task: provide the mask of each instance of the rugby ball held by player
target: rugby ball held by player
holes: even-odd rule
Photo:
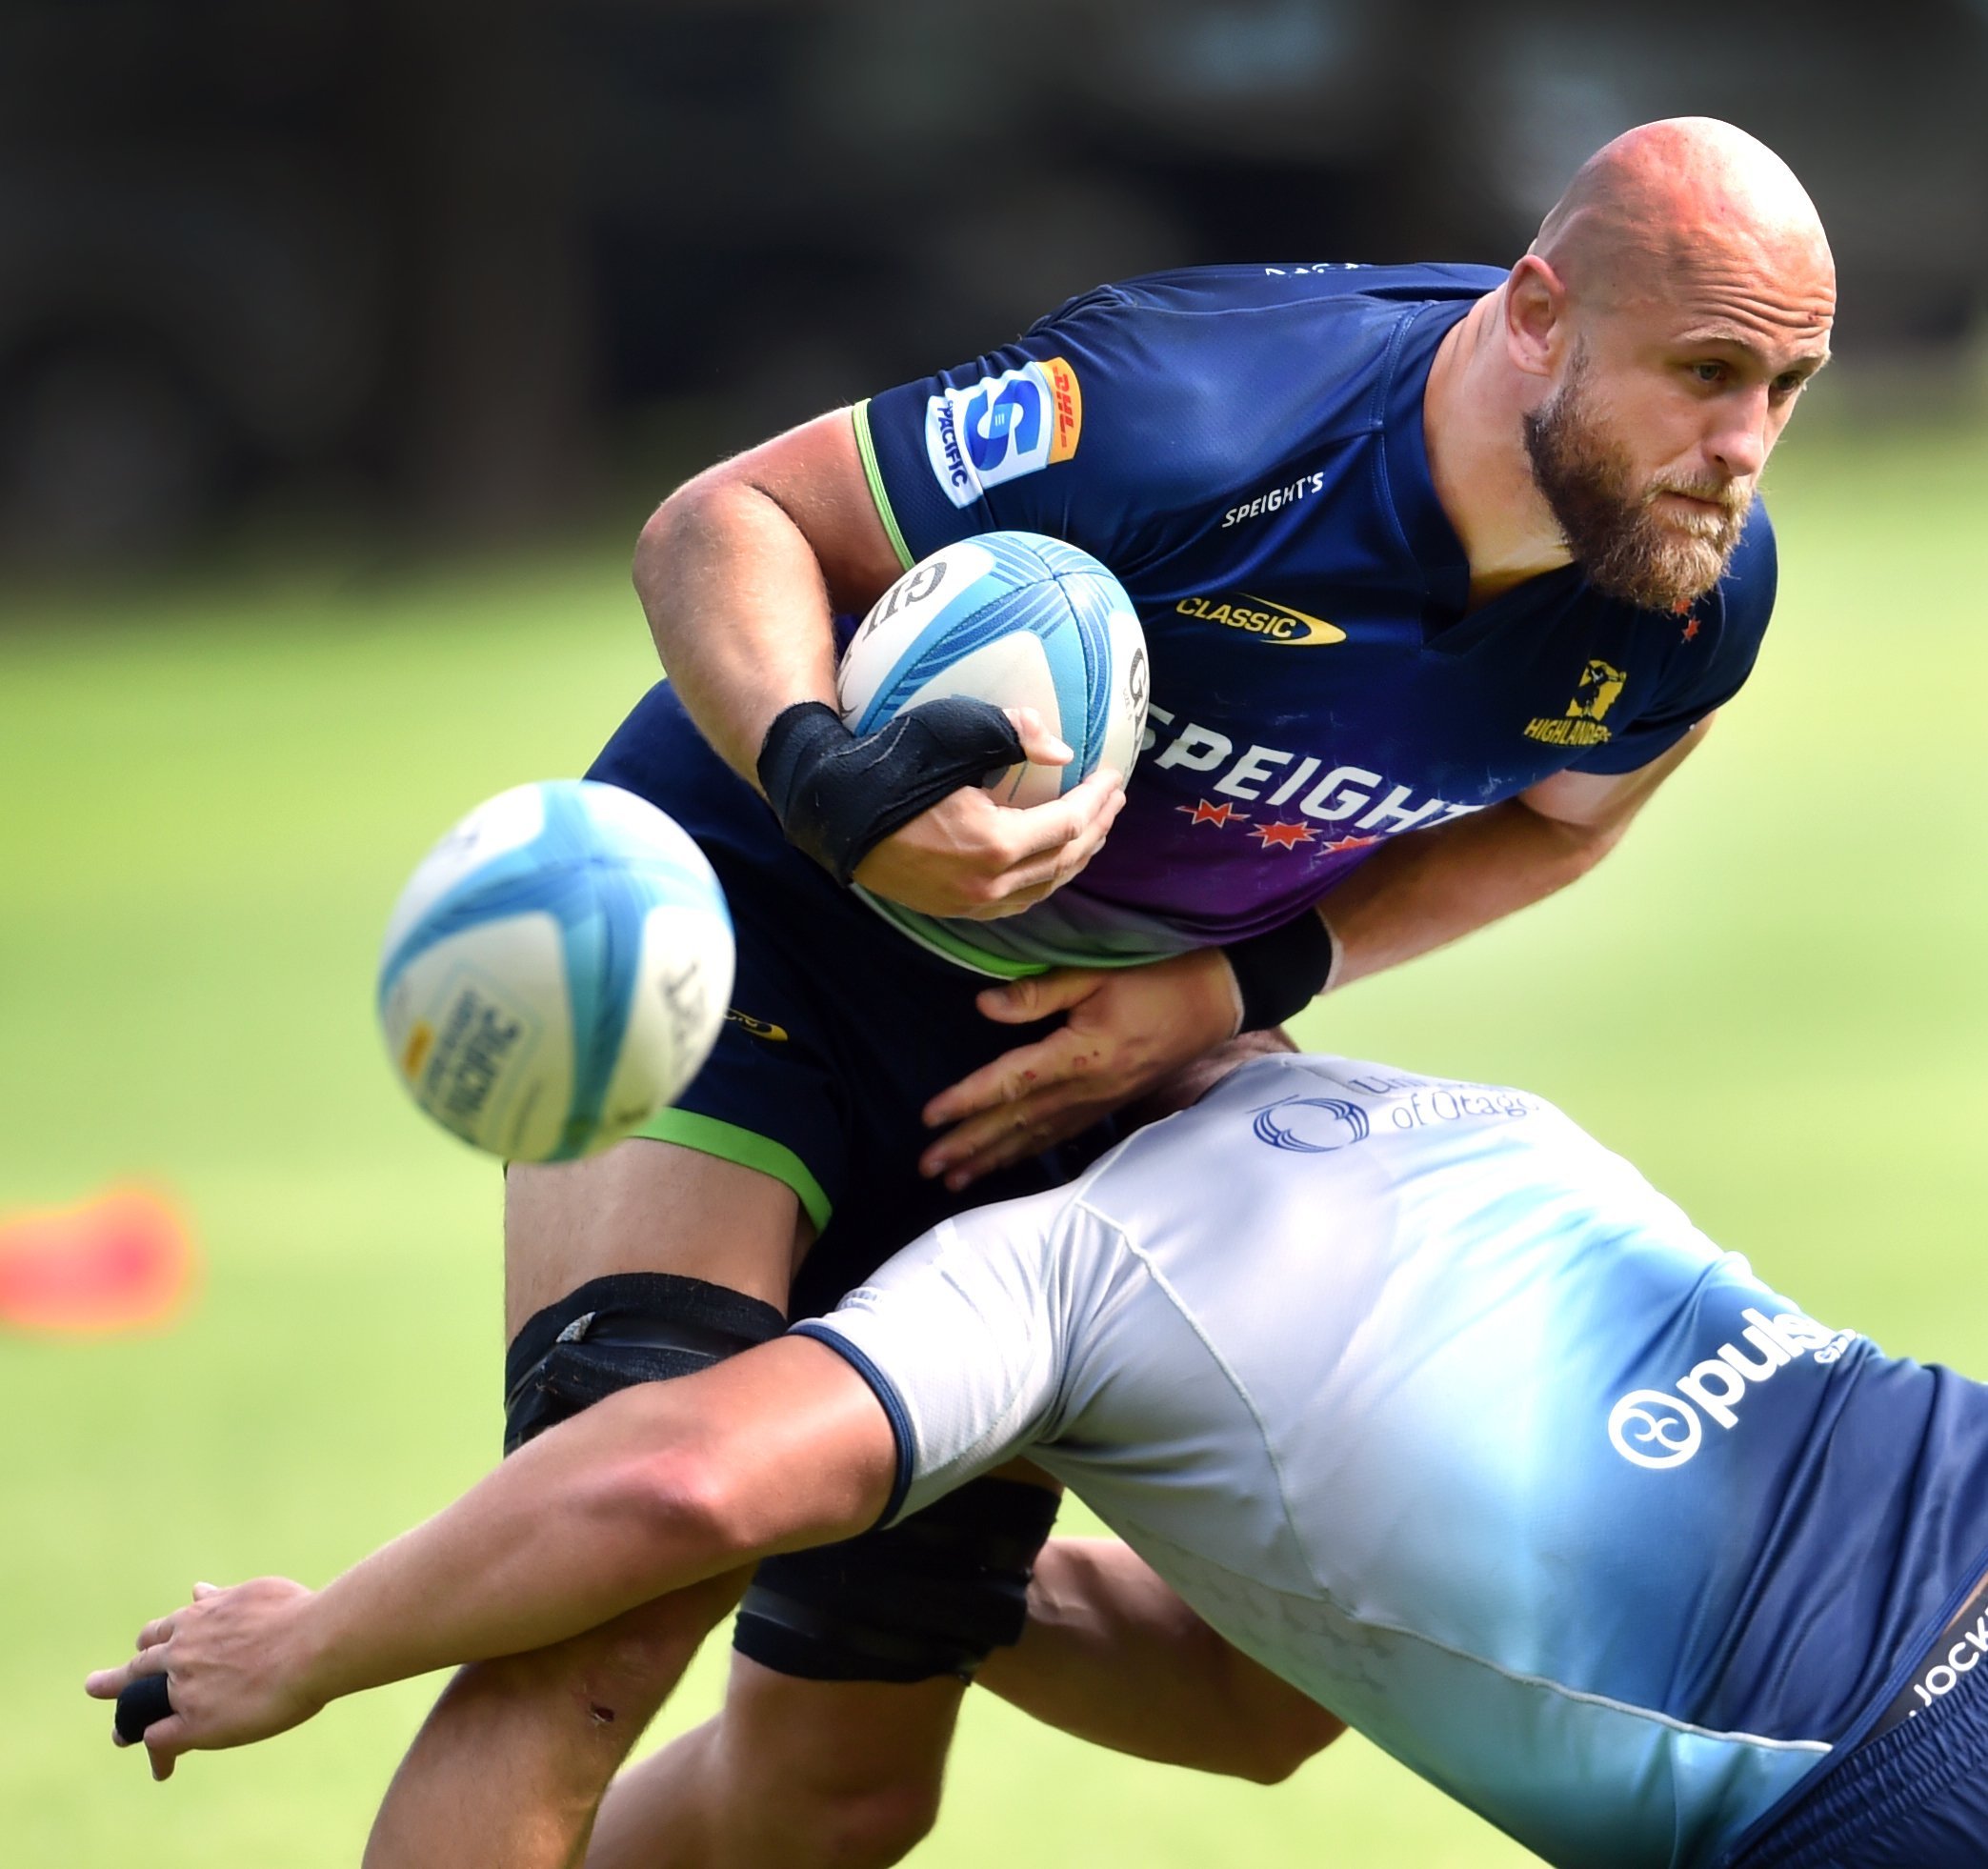
[[[677,1378],[698,1374],[699,1446],[729,1449],[749,1385],[836,1369],[826,1345],[779,1343],[731,1386],[714,1366],[862,1288],[887,1254],[975,1197],[1032,1197],[1098,1157],[1114,1112],[1237,1032],[1274,1028],[1315,997],[1459,936],[1563,887],[1601,858],[1747,677],[1775,602],[1775,535],[1755,495],[1763,465],[1830,343],[1835,272],[1814,205],[1773,152],[1730,125],[1685,118],[1631,130],[1587,162],[1513,267],[1274,264],[1195,269],[1095,288],[988,354],[819,418],[701,474],[662,503],[637,545],[634,579],[670,679],[640,700],[589,774],[655,803],[697,839],[728,895],[738,935],[732,1016],[680,1103],[591,1161],[514,1168],[506,1180],[506,1446],[560,1498],[533,1439],[625,1389],[678,1426]],[[946,1745],[967,1679],[1001,1667],[1054,1505],[1048,1486],[1014,1472],[991,1475],[827,1558],[802,1550],[762,1562],[743,1598],[725,1713],[660,1756],[617,1800],[685,1863],[887,1864],[915,1843],[935,1812]],[[935,803],[894,822],[910,774],[833,717],[841,641],[907,568],[963,540],[1008,530],[1062,539],[1111,568],[1138,613],[1151,661],[1149,733],[1132,777],[1104,769],[1040,806],[1006,807],[971,780],[995,765],[1060,756],[1044,723],[994,721]],[[531,1624],[552,1647],[478,1662],[451,1687],[388,1794],[371,1860],[423,1864],[571,1859],[626,1744],[563,1716],[610,1675],[628,1707],[653,1706],[745,1582],[729,1572],[592,1635]],[[880,1504],[845,1474],[808,1530],[857,1529]],[[1757,1789],[1780,1769],[1774,1746],[1717,1756]],[[1708,1837],[1754,1793],[1719,1791]],[[1783,1371],[1746,1403],[1799,1386]]]

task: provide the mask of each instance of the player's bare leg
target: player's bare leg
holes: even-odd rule
[[[588,1869],[889,1869],[928,1834],[938,1813],[946,1759],[966,1684],[956,1674],[943,1673],[916,1682],[823,1680],[786,1676],[735,1652],[721,1713],[618,1780],[603,1808]],[[990,1477],[1057,1492],[1056,1484],[1027,1460],[1016,1460]]]
[[[618,1779],[601,1808],[586,1869],[862,1869],[895,1863],[929,1833],[938,1810],[945,1760],[966,1687],[951,1677],[912,1684],[810,1681],[782,1677],[734,1653],[723,1711]]]
[[[807,1864],[818,1869],[876,1869],[899,1859],[929,1832],[938,1808],[945,1757],[965,1689],[951,1678],[903,1686],[834,1684],[819,1717],[849,1720],[835,1753],[792,1748],[793,1709],[828,1684],[790,1681],[736,1656],[723,1712],[617,1779],[603,1804],[585,1869],[762,1869],[765,1864]],[[1056,1539],[1038,1558],[1028,1629],[1017,1647],[996,1649],[975,1678],[1026,1712],[1078,1737],[1143,1758],[1269,1783],[1282,1780],[1345,1729],[1337,1718],[1224,1642],[1126,1547],[1107,1539]]]
[[[552,1649],[474,1665],[458,1674],[419,1733],[387,1794],[366,1855],[367,1869],[559,1869],[582,1856],[596,1804],[623,1758],[713,1625],[725,1615],[745,1581],[742,1575],[680,1593]],[[539,1310],[596,1277],[633,1272],[664,1272],[711,1280],[781,1306],[795,1259],[810,1236],[793,1194],[779,1181],[727,1161],[658,1142],[634,1139],[583,1163],[512,1169],[506,1187],[507,1338]]]
[[[511,1166],[505,1188],[506,1330],[509,1342],[533,1315],[593,1278],[628,1272],[662,1272],[707,1280],[784,1308],[793,1271],[812,1236],[793,1190],[756,1170],[673,1144],[637,1138],[578,1162]]]
[[[367,1845],[364,1869],[403,1869],[403,1865],[504,1865],[504,1869],[550,1869],[577,1862],[583,1855],[602,1791],[687,1665],[707,1631],[729,1612],[750,1573],[740,1572],[630,1613],[603,1628],[551,1648],[460,1670],[436,1704],[396,1773]]]

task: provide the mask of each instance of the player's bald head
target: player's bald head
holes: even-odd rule
[[[1707,310],[1788,334],[1828,332],[1836,299],[1834,264],[1817,210],[1792,171],[1771,149],[1744,131],[1717,119],[1686,116],[1639,126],[1616,138],[1587,160],[1544,221],[1530,251],[1556,273],[1574,306],[1606,312],[1705,300]]]

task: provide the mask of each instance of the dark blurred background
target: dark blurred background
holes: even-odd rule
[[[158,564],[233,538],[361,537],[422,548],[610,523],[629,529],[681,472],[818,409],[975,352],[1096,280],[1169,265],[1230,259],[1512,259],[1578,160],[1630,123],[1686,111],[1731,117],[1780,149],[1820,204],[1841,265],[1838,398],[1866,412],[1976,397],[1988,275],[1988,0],[1894,0],[1852,30],[1814,9],[1632,10],[1545,0],[1491,8],[1444,0],[5,0],[0,6],[0,564],[47,576]]]

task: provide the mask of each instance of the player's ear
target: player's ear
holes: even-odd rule
[[[1528,253],[1516,265],[1508,280],[1504,315],[1505,334],[1509,356],[1516,367],[1527,374],[1550,377],[1556,372],[1571,335],[1567,321],[1567,294],[1565,285],[1551,266],[1536,253]]]

